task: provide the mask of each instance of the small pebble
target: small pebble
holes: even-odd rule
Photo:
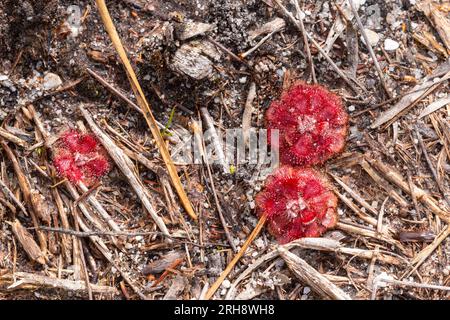
[[[394,51],[399,48],[399,43],[397,41],[387,38],[384,42],[384,49],[387,51]]]
[[[395,23],[397,19],[397,15],[390,12],[388,14],[387,12],[386,18],[386,22],[390,25],[394,24]]]
[[[285,70],[283,69],[277,69],[276,72],[279,78],[282,78],[284,76]]]
[[[303,292],[304,295],[308,295],[311,291],[310,287],[304,287]]]
[[[257,248],[261,248],[260,249],[264,247],[264,241],[260,238],[259,238],[255,240],[254,243],[257,247]]]
[[[62,81],[59,76],[53,73],[47,73],[44,77],[44,82],[43,84],[44,90],[50,90],[56,88],[62,84]]]
[[[7,88],[12,92],[16,92],[17,90],[13,83],[9,80],[4,80],[2,83],[3,86]]]
[[[222,285],[225,289],[229,289],[231,286],[231,284],[229,280],[225,279],[222,283]]]
[[[239,80],[239,82],[243,84],[246,83],[247,79],[247,77],[241,77]]]
[[[355,110],[355,106],[354,105],[350,105],[348,108],[349,113],[350,112],[354,112]]]
[[[444,269],[443,272],[444,275],[447,276],[450,274],[450,268],[448,267]]]
[[[366,80],[366,84],[367,88],[373,88],[375,86],[376,82],[374,79],[369,78]]]
[[[377,32],[375,32],[369,29],[364,29],[365,32],[368,38],[369,44],[372,46],[374,46],[379,42],[380,38],[380,37]],[[361,39],[363,43],[365,43],[364,38],[365,37],[361,36]]]

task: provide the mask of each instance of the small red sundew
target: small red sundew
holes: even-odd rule
[[[77,152],[85,154],[91,152],[95,150],[97,146],[97,142],[95,138],[88,134],[83,134],[75,130],[69,130],[63,134],[61,138],[67,149],[73,152]]]
[[[67,154],[64,152],[62,152],[54,158],[54,164],[59,174],[64,177],[73,182],[78,182],[84,177],[79,167],[77,167],[75,163],[74,158],[71,154]]]
[[[98,179],[107,173],[110,169],[110,165],[106,157],[106,152],[98,143],[94,136],[88,134],[84,134],[72,129],[63,133],[58,141],[55,145],[53,162],[57,170],[59,175],[67,179],[72,182],[77,184],[81,182],[89,186],[93,184]]]
[[[104,175],[108,170],[109,172],[109,162],[103,157],[98,157],[97,159],[93,159],[89,161],[85,164],[86,169],[92,176],[96,177],[100,177]]]
[[[323,87],[318,85],[309,85],[299,81],[281,95],[281,99],[272,103],[266,113],[267,130],[276,129],[280,130],[279,150],[281,163],[296,166],[307,166],[321,164],[344,149],[348,126],[348,117],[340,98]]]
[[[307,168],[294,168],[287,166],[282,166],[275,171],[266,181],[265,187],[256,197],[257,214],[261,216],[266,215],[270,233],[274,235],[280,243],[284,244],[296,239],[304,237],[317,237],[323,234],[327,229],[335,226],[338,218],[336,210],[337,206],[337,198],[331,190],[330,185],[325,176],[315,169]]]

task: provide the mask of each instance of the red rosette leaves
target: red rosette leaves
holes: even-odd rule
[[[63,133],[58,141],[55,145],[55,152],[53,162],[60,176],[76,184],[81,182],[87,185],[91,185],[107,173],[110,169],[110,165],[107,159],[105,150],[99,145],[95,137],[90,134],[85,134],[72,129]]]
[[[348,126],[348,117],[340,98],[321,86],[317,85],[309,85],[301,82],[294,85],[283,94],[280,100],[272,102],[266,113],[267,130],[276,129],[280,131],[279,151],[281,163],[296,166],[307,166],[321,164],[343,150],[346,141]]]
[[[318,171],[310,168],[293,168],[288,166],[284,166],[277,169],[267,180],[264,188],[256,197],[257,214],[262,215],[266,215],[269,231],[283,244],[302,237],[317,237],[321,235],[329,228],[334,227],[337,222],[337,198],[331,190],[330,185],[325,176]]]

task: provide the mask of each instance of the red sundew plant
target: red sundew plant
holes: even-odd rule
[[[287,166],[283,166],[279,168],[267,179],[264,190],[257,194],[256,199],[257,212],[260,216],[266,215],[270,233],[274,235],[280,243],[284,244],[296,239],[304,237],[317,237],[323,234],[327,229],[335,226],[338,218],[336,210],[337,204],[337,198],[330,189],[330,185],[326,177],[315,169],[307,168],[294,168]]]
[[[309,85],[303,82],[299,82],[283,93],[280,100],[272,102],[266,114],[267,129],[280,129],[279,151],[281,163],[296,166],[306,166],[320,164],[343,150],[346,140],[348,125],[348,117],[340,98],[321,86],[317,85]]]
[[[91,185],[110,170],[110,165],[107,159],[105,150],[99,145],[95,137],[89,134],[84,134],[74,130],[68,130],[62,134],[55,146],[55,152],[53,162],[60,176],[65,178],[72,182],[77,184],[81,182],[88,186]]]
[[[234,258],[206,294],[207,299],[211,298],[222,282],[242,256],[267,222],[269,231],[283,244],[304,237],[319,237],[328,229],[334,227],[338,221],[337,208],[337,199],[333,192],[327,178],[310,166],[323,164],[327,160],[343,150],[347,136],[348,126],[348,116],[339,97],[333,94],[321,86],[298,82],[283,94],[279,101],[273,101],[266,114],[266,123],[268,131],[268,142],[272,144],[279,143],[279,153],[282,166],[273,172],[266,181],[264,189],[255,196],[256,212],[260,217],[258,223]],[[279,141],[270,141],[272,129],[279,129]]]

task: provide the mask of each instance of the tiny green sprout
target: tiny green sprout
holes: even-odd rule
[[[43,154],[44,148],[42,147],[38,147],[37,149],[36,147],[36,152],[38,156],[41,156]]]
[[[236,167],[234,165],[230,165],[229,169],[230,173],[230,174],[234,174],[236,171]]]
[[[171,125],[172,123],[176,107],[173,107],[170,114],[168,121],[165,126],[165,128],[161,130],[161,133],[163,137],[166,136],[170,136],[173,134],[169,132],[168,129]]]

